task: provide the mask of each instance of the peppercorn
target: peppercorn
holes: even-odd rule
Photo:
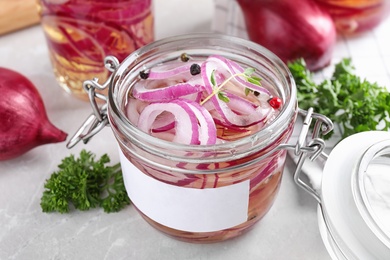
[[[192,76],[199,74],[200,74],[201,70],[201,68],[199,64],[194,63],[194,64],[191,65],[190,70],[191,75],[194,75]]]
[[[189,57],[186,53],[182,53],[180,57],[181,61],[185,62],[189,61]]]
[[[141,79],[147,79],[149,77],[149,73],[144,71],[140,71],[139,76],[140,74]]]

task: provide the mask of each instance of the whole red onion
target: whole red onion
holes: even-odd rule
[[[43,102],[39,93],[33,84],[24,76],[17,72],[4,68],[0,68],[0,157],[0,161],[14,158],[23,154],[33,148],[39,145],[64,141],[68,135],[57,128],[49,122]]]
[[[336,30],[331,16],[324,10],[313,0],[237,0],[243,12],[249,37],[253,41],[258,43],[274,53],[285,62],[292,61],[302,57],[306,61],[307,67],[311,70],[317,70],[327,66],[330,62],[333,50],[336,40]]]

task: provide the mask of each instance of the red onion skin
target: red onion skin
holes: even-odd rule
[[[334,23],[330,15],[312,0],[237,0],[243,12],[248,33],[249,38],[253,41],[263,46],[274,53],[286,63],[300,58],[304,58],[309,69],[315,71],[329,65],[336,40],[336,31]]]
[[[26,77],[15,71],[0,67],[0,160],[1,161],[15,158],[40,145],[51,143],[61,142],[66,139],[67,134],[57,128],[48,120],[45,108],[43,102],[39,93],[33,84]]]

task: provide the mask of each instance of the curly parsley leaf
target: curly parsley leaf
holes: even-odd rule
[[[335,68],[331,78],[317,84],[313,81],[313,74],[307,69],[303,58],[287,64],[295,80],[298,91],[298,104],[303,109],[307,109],[311,107],[317,112],[327,116],[335,123],[341,126],[342,133],[342,139],[355,133],[373,130],[390,130],[390,95],[387,89],[378,85],[377,83],[372,83],[356,75],[351,59],[345,58],[335,65]],[[333,134],[331,133],[324,138],[328,138]]]
[[[95,155],[82,149],[79,158],[75,158],[73,154],[65,158],[58,166],[59,170],[51,175],[44,185],[44,191],[41,200],[41,207],[44,212],[51,212],[56,211],[62,213],[66,213],[70,211],[71,205],[76,209],[83,211],[98,207],[102,207],[106,213],[116,212],[120,210],[130,203],[124,184],[120,164],[112,166],[106,166],[110,161],[109,157],[105,154],[99,160],[95,160]]]

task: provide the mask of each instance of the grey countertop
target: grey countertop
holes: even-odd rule
[[[298,259],[323,260],[329,258],[321,239],[317,222],[317,206],[314,200],[294,184],[291,173],[296,165],[288,158],[280,191],[274,205],[269,212],[251,231],[236,239],[214,244],[193,244],[177,241],[162,234],[147,224],[131,205],[119,213],[107,214],[99,209],[82,212],[72,212],[68,214],[50,214],[42,213],[40,205],[44,182],[56,168],[62,158],[72,153],[77,155],[81,149],[86,148],[100,155],[108,153],[113,162],[120,161],[115,142],[111,129],[107,127],[87,145],[81,144],[70,150],[65,147],[65,143],[51,144],[38,147],[18,158],[0,163],[0,259],[225,259]],[[16,70],[27,76],[37,87],[43,98],[49,118],[57,126],[70,134],[74,133],[78,127],[91,111],[89,104],[72,97],[62,91],[54,79],[41,26],[36,26],[0,37],[0,66]],[[191,4],[187,1],[171,0],[156,0],[156,39],[176,34],[210,31],[213,14],[213,1],[203,0]],[[179,9],[191,10],[192,14],[187,21],[172,15],[170,11]]]

